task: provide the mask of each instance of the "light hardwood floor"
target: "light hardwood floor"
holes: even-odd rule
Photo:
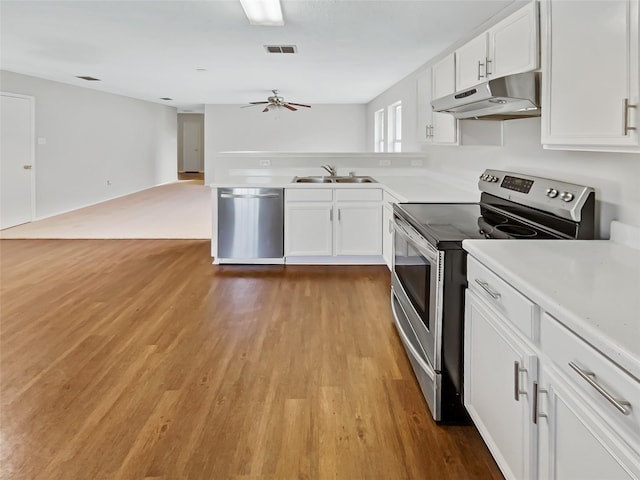
[[[1,343],[0,478],[8,480],[185,479],[272,479],[385,479],[502,479],[478,432],[471,426],[439,427],[432,422],[395,331],[389,309],[389,274],[383,266],[326,267],[320,266],[212,266],[206,240],[4,240],[0,242],[1,268]]]

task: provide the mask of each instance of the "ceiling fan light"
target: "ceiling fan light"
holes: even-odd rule
[[[251,25],[270,26],[284,26],[284,21],[281,6],[279,0],[239,0]]]

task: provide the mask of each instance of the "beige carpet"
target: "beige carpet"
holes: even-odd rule
[[[211,189],[197,180],[188,180],[155,187],[136,193],[63,214],[0,231],[0,239],[25,239],[29,238],[66,239],[152,239],[158,238],[177,239],[204,239],[211,238]]]

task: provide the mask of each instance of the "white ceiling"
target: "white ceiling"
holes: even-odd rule
[[[513,2],[508,0],[283,0],[282,5],[285,21],[284,27],[250,26],[238,0],[176,1],[81,0],[65,1],[1,0],[1,45],[0,68],[6,70],[184,108],[205,104],[241,104],[265,99],[272,89],[277,89],[286,100],[303,103],[366,103]],[[298,54],[268,55],[263,46],[269,44],[298,45]],[[82,75],[97,77],[102,82],[87,82],[74,77]],[[161,101],[160,97],[171,97],[173,101]]]

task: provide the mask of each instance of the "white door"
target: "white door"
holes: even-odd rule
[[[535,478],[535,459],[531,458],[536,444],[535,431],[531,421],[531,402],[530,387],[533,381],[537,380],[536,359],[534,352],[499,324],[507,320],[502,319],[471,291],[467,290],[465,319],[464,398],[465,406],[503,473],[507,479],[522,480]]]
[[[0,118],[0,227],[2,229],[32,221],[34,216],[34,109],[35,101],[33,97],[2,93],[1,97]]]
[[[195,117],[190,116],[183,121],[182,140],[183,167],[186,172],[200,172],[204,171],[203,132],[203,118]]]
[[[292,256],[331,256],[333,252],[333,207],[331,203],[305,203],[303,204],[287,204],[285,208],[285,255]]]
[[[457,91],[462,91],[481,83],[486,80],[487,41],[487,34],[483,33],[477,37],[456,50],[455,54],[456,76],[455,86]]]
[[[382,255],[382,208],[378,202],[373,204],[351,204],[341,203],[337,205],[336,247],[335,251],[336,255]]]

